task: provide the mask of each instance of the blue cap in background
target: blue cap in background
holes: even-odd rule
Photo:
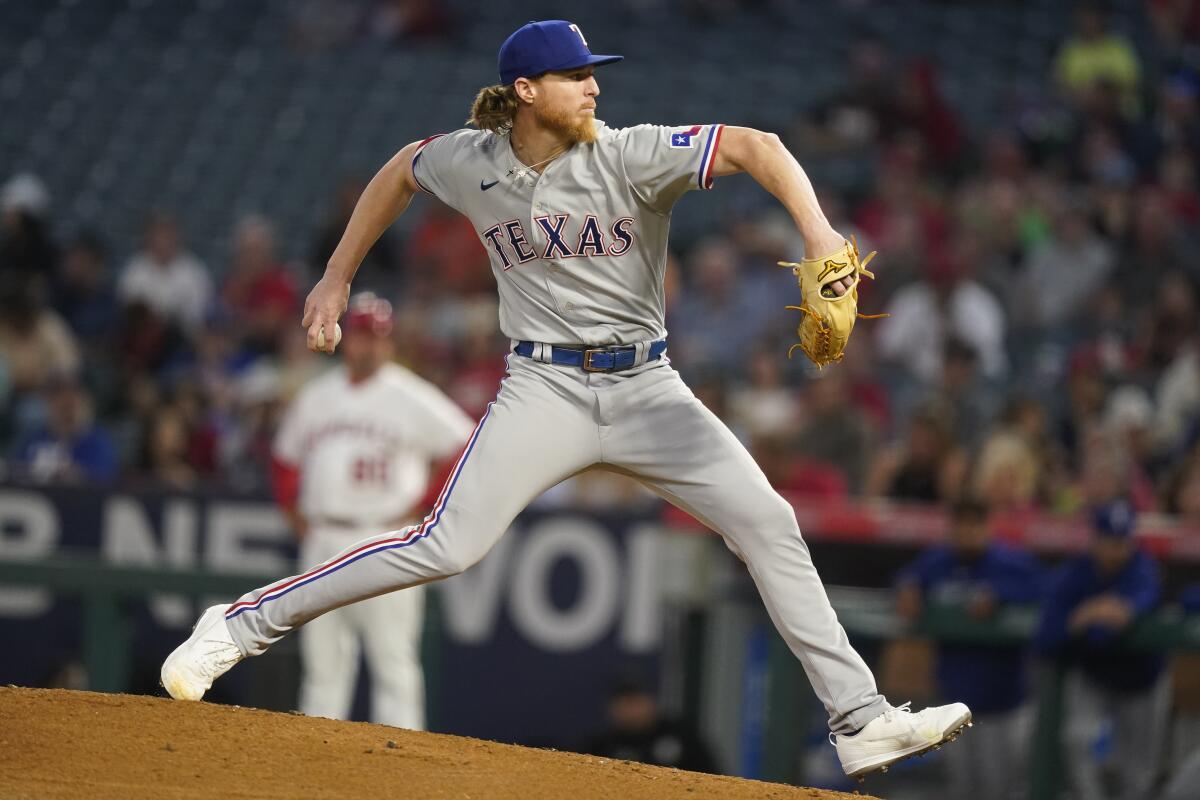
[[[1093,512],[1093,531],[1095,535],[1113,538],[1127,538],[1132,535],[1136,525],[1136,512],[1130,503],[1124,499],[1118,499],[1104,505],[1096,507]]]
[[[531,78],[546,72],[573,69],[589,65],[601,65],[623,60],[621,55],[592,55],[578,26],[563,20],[548,20],[528,23],[509,36],[500,48],[498,60],[498,68],[502,85],[510,85],[519,77]]]

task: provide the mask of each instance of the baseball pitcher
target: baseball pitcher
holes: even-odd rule
[[[736,437],[696,399],[666,358],[663,279],[672,207],[686,191],[710,189],[717,177],[746,171],[787,208],[813,257],[795,268],[801,284],[801,348],[819,364],[837,361],[856,314],[856,288],[862,268],[856,249],[830,226],[801,167],[773,134],[718,124],[609,128],[595,117],[600,92],[594,69],[622,58],[592,54],[578,25],[554,20],[526,24],[507,39],[499,51],[500,84],[480,91],[468,120],[475,126],[409,144],[381,169],[362,196],[324,275],[307,298],[303,321],[313,350],[345,309],[352,277],[369,247],[421,191],[432,194],[470,219],[489,255],[500,295],[500,330],[513,341],[506,376],[430,512],[420,523],[362,540],[302,574],[250,592],[231,604],[208,608],[193,633],[163,664],[162,683],[174,698],[199,699],[215,679],[244,657],[259,654],[290,631],[340,606],[457,574],[481,560],[528,501],[573,473],[595,466],[628,474],[716,531],[748,566],[770,614],[828,712],[830,731],[846,774],[858,776],[939,745],[970,723],[970,711],[961,702],[916,712],[888,704],[834,614],[788,502],[778,495]]]

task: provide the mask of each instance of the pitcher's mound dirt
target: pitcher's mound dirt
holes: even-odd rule
[[[377,797],[542,800],[630,800],[642,798],[821,800],[849,795],[673,770],[588,756],[540,750],[452,736],[412,732],[379,725],[341,722],[204,703],[186,703],[151,697],[0,687],[0,796],[6,800],[174,798],[252,798],[322,800]]]

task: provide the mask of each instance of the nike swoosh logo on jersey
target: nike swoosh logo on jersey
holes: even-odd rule
[[[487,183],[481,180],[480,187],[481,191],[486,191],[496,185],[499,181],[497,180],[490,183]]]

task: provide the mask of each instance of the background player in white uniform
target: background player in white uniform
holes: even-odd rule
[[[786,206],[812,255],[843,253],[847,243],[827,222],[804,171],[773,134],[721,125],[611,129],[596,119],[596,67],[621,57],[592,55],[578,27],[560,20],[524,25],[500,47],[500,85],[482,90],[471,114],[477,127],[407,145],[383,168],[367,187],[321,280],[308,296],[304,318],[313,350],[344,310],[352,277],[370,246],[423,189],[469,217],[488,252],[499,289],[501,331],[514,341],[507,375],[431,511],[419,525],[366,539],[309,571],[204,612],[194,634],[163,663],[163,684],[175,698],[198,699],[234,662],[262,651],[294,628],[342,605],[462,572],[482,558],[529,500],[584,468],[602,468],[628,474],[709,526],[746,562],[770,615],[825,706],[843,769],[852,776],[875,770],[952,738],[971,718],[966,706],[956,703],[915,713],[889,705],[834,614],[789,504],[775,492],[743,446],[691,393],[665,358],[663,277],[671,209],[687,190],[711,187],[714,177],[745,171]]]
[[[413,521],[414,506],[426,491],[430,462],[448,458],[461,449],[474,426],[467,416],[433,385],[391,361],[391,307],[387,301],[365,292],[352,298],[343,325],[342,366],[326,373],[303,389],[286,412],[273,447],[276,493],[300,540],[301,567],[324,561],[366,536]],[[424,689],[419,647],[423,625],[424,588],[415,586],[411,591],[391,593],[327,613],[303,627],[300,647],[302,671],[300,710],[307,715],[346,719],[350,714],[361,646],[370,671],[372,691],[371,718],[376,722],[412,729],[424,729]]]

